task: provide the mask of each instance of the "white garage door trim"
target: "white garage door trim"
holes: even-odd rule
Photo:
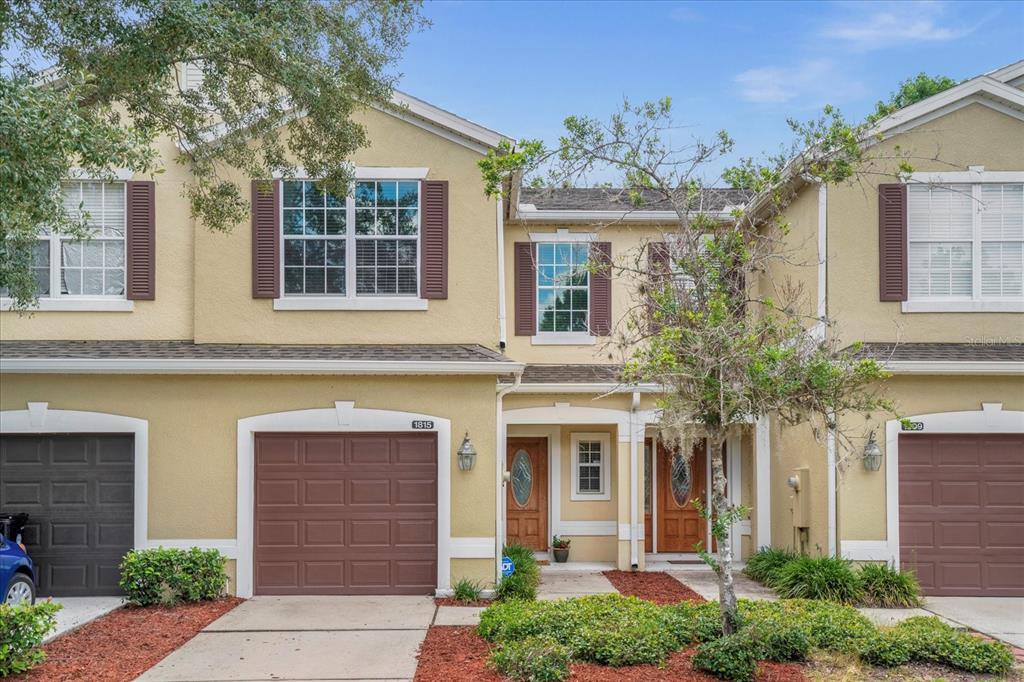
[[[237,551],[236,594],[244,599],[253,595],[253,541],[255,473],[254,468],[255,433],[260,432],[355,432],[366,431],[411,432],[435,431],[437,435],[438,499],[438,535],[437,590],[442,592],[450,589],[450,560],[452,555],[450,487],[451,455],[451,420],[431,415],[391,410],[356,408],[352,401],[338,401],[333,408],[317,408],[265,414],[239,419],[237,426]],[[431,429],[413,429],[413,422],[434,422]]]
[[[886,467],[885,471],[887,539],[883,541],[847,541],[842,543],[844,556],[853,560],[886,560],[898,567],[900,563],[899,515],[899,437],[901,433],[946,434],[969,434],[1024,433],[1024,411],[1002,410],[1002,403],[982,403],[982,410],[949,412],[925,414],[886,421]],[[902,421],[916,422],[922,424],[913,431],[902,431]]]
[[[120,433],[133,435],[134,459],[134,513],[133,526],[134,548],[141,549],[148,547],[148,420],[100,412],[50,409],[47,402],[29,402],[27,410],[10,410],[0,411],[0,434],[33,434],[46,435],[90,433]]]

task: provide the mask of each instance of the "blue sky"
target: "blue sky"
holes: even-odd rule
[[[691,127],[694,135],[708,137],[723,127],[737,140],[735,155],[757,155],[789,141],[786,117],[811,118],[826,102],[836,105],[850,117],[862,117],[906,79],[922,71],[964,79],[1024,58],[1024,3],[1018,2],[734,2],[464,2],[439,0],[425,3],[424,12],[434,25],[413,36],[400,64],[402,90],[513,137],[556,140],[564,116],[576,112],[605,118],[626,96],[635,101],[672,96],[676,121]]]

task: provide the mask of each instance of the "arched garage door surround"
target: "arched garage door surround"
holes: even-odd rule
[[[421,433],[425,430],[412,428],[415,422],[432,422],[432,430],[437,433],[437,468],[438,558],[437,571],[438,589],[443,591],[450,588],[451,522],[450,468],[451,464],[451,427],[449,419],[420,413],[355,407],[352,401],[338,401],[333,408],[316,408],[264,414],[240,419],[237,425],[237,536],[238,548],[236,588],[237,596],[250,597],[253,593],[253,541],[255,473],[254,463],[255,437],[256,432],[400,432]]]

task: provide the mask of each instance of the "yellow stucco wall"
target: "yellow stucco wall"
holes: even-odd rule
[[[828,314],[839,323],[837,331],[844,343],[856,341],[950,342],[981,341],[1005,342],[1010,339],[1021,339],[1024,324],[1020,313],[902,313],[900,302],[879,302],[878,297],[878,211],[876,185],[882,182],[893,182],[892,178],[869,175],[853,186],[829,186],[828,191]],[[1023,171],[1024,165],[1024,122],[978,104],[972,104],[898,136],[869,150],[875,156],[891,155],[896,144],[915,157],[911,161],[915,171],[966,171],[968,166],[984,166],[987,171]],[[815,194],[816,190],[808,186],[803,193]],[[925,160],[937,155],[938,161]]]
[[[418,412],[450,419],[452,432],[451,497],[451,532],[453,537],[493,537],[495,528],[495,460],[496,432],[493,377],[227,376],[4,375],[0,383],[0,410],[22,410],[28,401],[49,402],[49,408],[103,412],[145,419],[149,421],[149,538],[154,539],[234,539],[236,532],[236,431],[238,419],[272,412],[332,407],[335,400],[352,400],[357,407]],[[465,431],[470,433],[479,455],[472,472],[459,471],[454,453]],[[453,566],[453,579],[463,571],[477,579],[493,578],[493,561],[486,571],[479,560],[459,560]],[[202,509],[199,515],[183,512]]]

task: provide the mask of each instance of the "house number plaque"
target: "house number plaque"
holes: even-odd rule
[[[901,424],[901,430],[906,431],[924,431],[924,423],[919,421],[908,421]]]
[[[412,420],[411,425],[412,429],[419,430],[430,430],[434,429],[434,422],[427,420]]]

